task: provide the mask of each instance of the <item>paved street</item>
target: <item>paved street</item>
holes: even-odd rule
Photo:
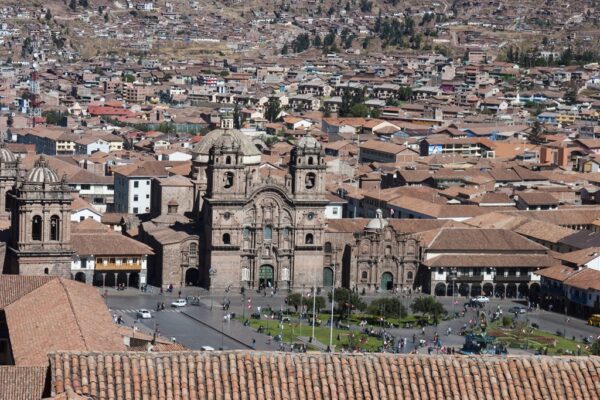
[[[215,294],[213,300],[213,312],[210,311],[211,297],[207,291],[187,288],[182,294],[182,298],[187,295],[200,296],[200,305],[190,305],[180,308],[171,307],[170,303],[178,297],[178,293],[144,293],[134,290],[119,292],[108,289],[107,304],[113,313],[123,316],[126,326],[133,326],[136,309],[145,308],[153,311],[153,319],[138,321],[138,327],[149,334],[157,327],[162,336],[174,339],[191,349],[199,349],[203,346],[228,349],[245,349],[255,347],[261,350],[277,350],[279,345],[261,334],[235,320],[227,320],[223,317],[228,313],[243,314],[247,315],[256,311],[256,307],[270,307],[275,310],[286,308],[284,293],[266,296],[252,292],[243,299],[239,294],[223,293]],[[416,334],[417,344],[420,339],[425,339],[430,342],[437,331],[444,346],[461,347],[465,338],[456,334],[464,324],[476,319],[476,312],[469,308],[464,317],[442,322],[436,327],[426,327],[423,337],[420,328],[406,329],[393,329],[387,330],[397,338],[407,337],[408,346],[403,351],[408,352],[413,350],[412,337]],[[575,336],[579,341],[585,336],[596,336],[600,334],[600,328],[591,327],[583,320],[562,315],[541,310],[527,313],[518,317],[539,325],[540,329],[550,332],[565,331],[568,338]],[[499,304],[505,315],[509,315],[507,310],[514,305],[523,304],[510,300],[492,299],[485,309],[494,312]],[[457,298],[454,305],[452,298],[437,298],[449,312],[462,310],[466,301],[465,297]],[[230,302],[230,310],[222,311],[221,303],[227,298]],[[155,312],[157,302],[165,302],[165,311]],[[408,308],[412,298],[403,298],[402,303]],[[453,330],[450,336],[445,335],[449,326]],[[365,297],[366,302],[371,301],[375,296]],[[424,352],[427,348],[420,348],[419,352]]]

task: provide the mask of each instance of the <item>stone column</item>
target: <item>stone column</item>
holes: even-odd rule
[[[127,279],[127,288],[129,288],[130,280],[130,272],[128,272],[126,273]]]
[[[103,283],[102,284],[103,288],[105,287],[106,273],[104,272],[102,272],[102,279]]]

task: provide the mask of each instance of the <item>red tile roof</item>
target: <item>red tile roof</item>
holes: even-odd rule
[[[6,366],[0,366],[0,399],[13,400],[36,400],[45,397],[45,386],[47,371],[47,367],[28,367]]]
[[[77,282],[60,278],[53,278],[18,298],[4,308],[7,323],[10,334],[10,343],[15,365],[22,366],[44,366],[48,362],[47,353],[51,351],[67,350],[78,351],[123,351],[125,347],[106,307],[96,288]],[[0,283],[6,276],[0,275]]]
[[[365,354],[352,355],[330,354],[299,354],[268,352],[237,351],[232,352],[108,353],[66,353],[50,354],[52,379],[51,390],[53,395],[60,394],[72,389],[78,394],[100,399],[357,399],[509,399],[514,400],[599,398],[600,357],[484,357]]]

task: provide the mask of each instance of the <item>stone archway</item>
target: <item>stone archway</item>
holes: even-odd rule
[[[112,287],[116,286],[116,278],[115,276],[116,274],[112,272],[107,272],[104,284],[107,287]]]
[[[506,298],[515,298],[517,295],[517,285],[515,284],[508,284],[506,288]]]
[[[122,285],[126,287],[128,286],[127,277],[127,273],[123,272],[119,272],[117,275],[117,285]]]
[[[199,281],[200,275],[198,268],[195,268],[191,267],[193,268],[188,268],[185,273],[185,285],[189,286],[193,286],[197,285]]]
[[[497,297],[501,297],[501,298],[505,297],[505,286],[502,284],[497,284],[495,288],[495,296]]]
[[[519,298],[523,298],[528,297],[529,293],[529,288],[527,284],[525,283],[521,283],[518,287],[518,296]]]
[[[481,295],[482,291],[482,288],[480,284],[476,283],[475,283],[471,285],[471,289],[470,293],[471,297],[473,297]]]
[[[133,273],[130,273],[129,282],[129,286],[139,288],[139,273],[135,272],[131,272]]]
[[[465,283],[459,285],[458,291],[459,295],[464,296],[466,296],[465,297],[469,295],[469,288],[468,284],[463,284]]]
[[[334,280],[333,272],[332,268],[328,267],[324,267],[326,268],[323,268],[323,287],[329,287],[333,286]]]
[[[84,272],[77,272],[75,275],[74,280],[84,283],[86,283],[86,276]]]
[[[103,285],[103,274],[100,272],[95,272],[93,276],[93,285],[96,286],[102,287]]]
[[[381,290],[385,290],[389,291],[394,289],[393,288],[394,281],[392,273],[388,272],[384,272],[381,276],[381,284],[380,286]]]
[[[485,283],[483,286],[483,291],[484,295],[489,297],[494,296],[493,284],[491,283]]]
[[[434,292],[436,296],[446,296],[446,284],[442,283],[438,283],[435,287]]]
[[[274,286],[274,269],[272,265],[264,264],[259,269],[259,281],[258,279],[259,288],[265,288]]]

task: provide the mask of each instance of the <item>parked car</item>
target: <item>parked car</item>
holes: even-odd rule
[[[152,318],[151,312],[148,310],[144,309],[141,309],[136,312],[137,319],[138,318],[144,319],[148,319]]]
[[[509,308],[508,312],[513,314],[515,313],[522,314],[526,313],[527,310],[526,307],[522,306],[516,306]]]
[[[489,298],[485,296],[478,296],[474,298],[473,299],[473,300],[479,302],[483,303],[487,303],[489,302]]]
[[[187,305],[187,301],[184,299],[178,299],[174,301],[171,304],[172,307],[183,307]]]

